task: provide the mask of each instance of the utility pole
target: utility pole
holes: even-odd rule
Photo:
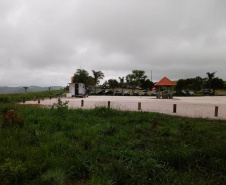
[[[151,71],[151,82],[152,80],[152,69]]]

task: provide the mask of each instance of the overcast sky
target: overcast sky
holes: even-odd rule
[[[79,68],[87,70],[91,76],[92,70],[101,71],[106,75],[104,80],[126,76],[134,69],[145,70],[150,79],[152,70],[152,81],[158,81],[165,76],[173,80],[196,77],[197,76],[206,77],[206,72],[213,72],[217,71],[216,76],[226,80],[226,0],[220,0],[0,0],[0,86],[29,86],[33,85],[44,86],[60,85],[65,86],[70,82],[70,78]]]

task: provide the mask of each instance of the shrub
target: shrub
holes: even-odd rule
[[[4,162],[1,166],[0,164],[0,179],[3,180],[3,184],[23,184],[26,178],[26,168],[24,167],[22,162],[18,161],[14,161],[10,159],[6,159],[5,164]],[[1,185],[1,180],[0,183]]]
[[[56,109],[58,113],[58,115],[64,118],[68,115],[68,101],[64,102],[61,102],[63,101],[59,98],[58,97],[58,102],[53,104],[52,106],[52,110],[55,110]]]
[[[2,127],[17,127],[22,128],[24,125],[24,120],[23,118],[18,116],[17,113],[17,111],[11,110],[9,112],[5,113],[2,114]]]
[[[4,96],[0,97],[0,102],[1,102],[5,103],[9,101],[8,97]]]
[[[58,102],[53,104],[52,107],[52,109],[57,108],[58,109],[62,109],[63,108],[68,109],[68,103],[70,102],[67,101],[63,103],[61,99],[59,98],[58,97]]]
[[[65,171],[61,169],[55,168],[57,169],[51,169],[46,172],[46,173],[41,176],[43,184],[50,185],[61,185],[65,184],[66,180],[66,178]]]

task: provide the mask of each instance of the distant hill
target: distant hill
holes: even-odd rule
[[[8,94],[23,93],[25,92],[25,89],[22,87],[14,87],[0,86],[0,94]],[[47,91],[49,90],[48,87],[31,86],[30,86],[26,91],[27,92],[36,92]],[[64,89],[64,87],[60,86],[51,86],[51,90],[57,90]]]

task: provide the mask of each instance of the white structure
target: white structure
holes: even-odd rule
[[[72,97],[87,97],[86,91],[85,88],[85,84],[83,83],[69,83],[69,93],[70,93]]]

